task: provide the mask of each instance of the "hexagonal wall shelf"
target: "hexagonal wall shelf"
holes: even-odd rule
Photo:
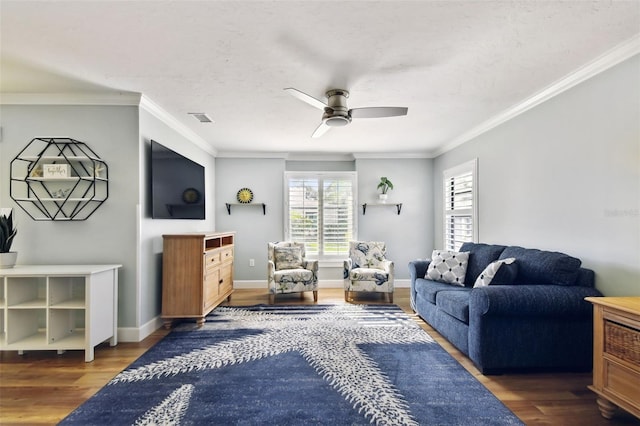
[[[86,220],[108,197],[108,165],[84,143],[70,138],[34,138],[10,163],[10,196],[32,219],[42,221],[52,220],[59,221]]]

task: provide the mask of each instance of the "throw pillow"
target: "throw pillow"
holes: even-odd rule
[[[460,286],[464,286],[466,271],[468,263],[469,252],[457,252],[441,250],[434,250],[432,253],[432,258],[426,273],[425,278],[435,281],[443,282]]]
[[[514,281],[517,274],[516,258],[506,258],[508,259],[503,259],[492,262],[482,271],[475,282],[473,287],[475,288],[488,286],[489,284],[498,285],[505,285],[510,284]]]
[[[276,270],[293,269],[297,269],[302,267],[302,262],[301,249],[298,247],[276,247],[274,250],[275,264]]]

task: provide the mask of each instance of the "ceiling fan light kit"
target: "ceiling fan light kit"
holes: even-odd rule
[[[405,107],[372,107],[348,109],[346,100],[349,96],[349,91],[342,89],[333,89],[326,92],[327,102],[323,102],[309,95],[294,88],[285,88],[284,90],[300,100],[316,108],[323,110],[322,121],[311,136],[315,139],[327,132],[332,127],[343,127],[349,124],[353,118],[378,118],[400,116],[407,115],[409,109]]]

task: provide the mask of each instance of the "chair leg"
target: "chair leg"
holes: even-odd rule
[[[300,293],[300,299],[303,300],[304,298],[304,292],[300,292],[299,295]]]
[[[274,304],[275,300],[275,294],[271,293],[269,295],[269,304]]]
[[[393,293],[388,293],[388,297],[389,303],[393,303]]]
[[[314,302],[317,302],[318,300],[318,291],[316,290],[314,291],[313,292],[313,296]]]

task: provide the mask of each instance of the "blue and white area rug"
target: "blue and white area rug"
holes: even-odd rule
[[[205,325],[198,329],[190,324],[179,326],[63,421],[63,425],[131,424],[140,425],[364,425],[501,425],[522,424],[519,419],[462,367],[402,310],[394,305],[346,305],[218,307],[208,316]]]

